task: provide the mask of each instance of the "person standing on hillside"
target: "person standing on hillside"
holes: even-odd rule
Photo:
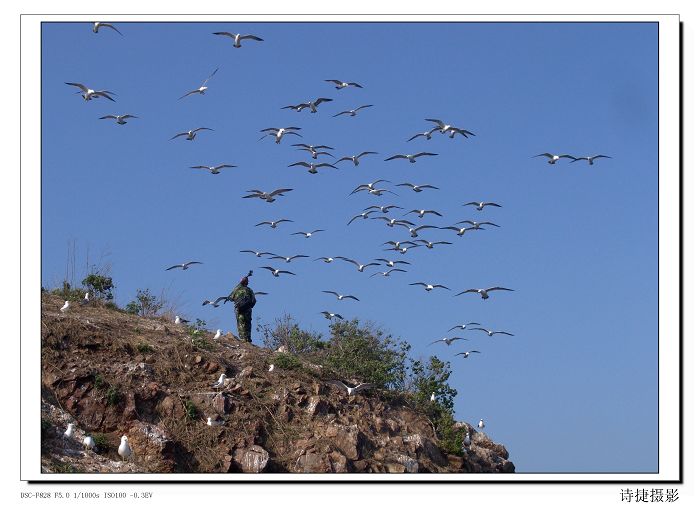
[[[252,342],[251,337],[252,310],[256,303],[256,299],[253,290],[248,287],[248,277],[252,275],[252,270],[247,275],[243,277],[238,285],[234,289],[229,296],[229,300],[233,301],[237,321],[237,325],[239,337],[242,341]]]

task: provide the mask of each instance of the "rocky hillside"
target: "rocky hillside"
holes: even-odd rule
[[[152,472],[255,472],[318,473],[515,472],[506,449],[465,423],[455,425],[471,432],[472,443],[462,457],[441,452],[431,421],[400,398],[373,391],[351,396],[328,383],[322,367],[305,363],[293,369],[268,368],[275,352],[239,341],[230,332],[215,341],[209,331],[194,342],[187,328],[159,318],[142,318],[93,304],[84,306],[74,303],[66,313],[60,313],[61,299],[43,292],[42,303],[42,466],[43,472]],[[116,451],[122,434],[127,436],[134,453],[132,459],[122,462]],[[88,433],[98,442],[94,451],[82,451],[82,438]],[[68,422],[76,423],[75,437],[65,441],[62,436]],[[211,388],[222,372],[227,378],[222,388]],[[207,426],[207,417],[224,420],[221,426]]]

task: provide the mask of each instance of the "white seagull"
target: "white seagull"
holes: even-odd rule
[[[244,198],[259,198],[266,201],[266,202],[271,203],[276,200],[275,196],[284,196],[284,193],[294,190],[287,188],[281,188],[270,192],[264,192],[260,190],[252,189],[254,190],[247,190],[247,192],[251,194],[241,197]]]
[[[268,252],[259,252],[252,250],[240,250],[241,253],[249,253],[253,254],[257,257],[261,257],[264,255],[273,255],[272,253]]]
[[[471,205],[475,206],[477,211],[482,211],[484,207],[489,206],[500,207],[502,206],[498,204],[493,202],[482,202],[484,201],[478,202],[474,201],[467,203],[463,204],[463,206],[467,206]]]
[[[217,340],[222,336],[222,332],[221,329],[217,329],[214,338],[213,336],[213,340]]]
[[[255,226],[269,225],[273,229],[277,228],[278,224],[285,222],[293,222],[293,220],[285,219],[284,218],[274,221],[264,221],[257,224]]]
[[[121,442],[118,448],[118,453],[122,458],[123,460],[130,457],[133,453],[129,445],[128,440],[126,435],[121,437]]]
[[[459,329],[464,330],[470,325],[480,325],[479,323],[475,322],[469,322],[469,323],[457,325],[452,327],[447,331],[449,332],[455,329]]]
[[[449,226],[447,227],[438,227],[441,229],[448,229],[456,231],[458,236],[460,236],[460,237],[464,235],[466,231],[470,230],[474,230],[474,228],[472,227],[463,227]]]
[[[89,88],[84,85],[79,83],[69,82],[64,82],[68,85],[74,86],[79,88],[82,92],[82,96],[85,101],[89,101],[96,98],[104,97],[112,101],[114,101],[109,94],[116,95],[115,93],[105,90],[94,90]]]
[[[64,304],[60,309],[60,310],[62,313],[67,311],[70,307],[70,305],[69,301],[66,300],[64,303]]]
[[[432,228],[437,228],[439,227],[429,225],[411,226],[409,226],[405,224],[400,224],[400,226],[404,226],[405,227],[409,230],[410,236],[410,237],[414,238],[418,237],[418,232],[423,229]],[[430,247],[428,248],[432,248],[432,243]],[[448,243],[446,244],[450,244],[452,243]]]
[[[302,166],[307,168],[309,173],[313,174],[317,174],[319,168],[328,167],[332,168],[337,169],[337,167],[331,164],[327,163],[315,163],[301,162],[302,161],[291,164],[287,166],[289,167],[298,166]]]
[[[345,295],[338,293],[334,291],[326,290],[323,291],[323,293],[326,293],[334,295],[339,300],[348,299],[352,299],[358,301],[360,300],[356,297],[352,295]]]
[[[426,152],[422,152],[415,154],[398,154],[385,159],[385,161],[388,161],[396,159],[406,159],[412,163],[416,163],[416,158],[426,156],[437,156],[438,154]]]
[[[185,324],[190,322],[189,320],[182,318],[178,315],[177,316],[176,314],[174,323],[177,324],[185,323]]]
[[[502,334],[510,336],[514,336],[513,334],[508,332],[502,331],[493,331],[485,328],[479,327],[477,328],[470,328],[470,330],[479,330],[485,332],[490,337],[491,337],[496,334]]]
[[[385,263],[387,267],[393,268],[396,264],[399,264],[410,265],[410,263],[405,261],[395,261],[382,258],[377,258],[373,260],[384,262]],[[402,243],[398,243],[398,246],[395,244],[396,247],[400,247],[400,244],[406,243],[404,242],[400,242]],[[390,244],[394,244],[395,243],[389,242]],[[386,244],[388,243],[383,243]]]
[[[438,119],[424,119],[427,121],[435,123],[440,131],[440,132],[444,134],[447,130],[454,128],[456,126],[449,125]]]
[[[430,397],[430,401],[433,402],[436,400],[436,397],[434,392],[432,392]]]
[[[310,232],[303,232],[301,231],[290,234],[291,235],[302,235],[306,238],[308,239],[309,238],[314,234],[318,232],[323,232],[326,230],[321,229],[317,229]]]
[[[312,159],[317,159],[317,155],[327,155],[333,157],[331,153],[323,151],[319,151],[318,149],[322,149],[335,150],[335,149],[329,146],[321,145],[316,146],[305,144],[292,144],[292,146],[297,147],[301,150],[309,152],[311,155]]]
[[[380,275],[384,277],[388,277],[393,272],[406,272],[408,271],[401,269],[397,268],[393,268],[389,270],[384,272],[378,272],[371,275],[370,277]]]
[[[224,164],[219,164],[221,165],[213,166],[202,165],[192,166],[189,168],[193,169],[203,169],[207,170],[212,174],[219,174],[221,169],[224,168],[236,168],[236,165]]]
[[[341,112],[332,116],[335,117],[345,114],[349,114],[351,117],[356,116],[358,111],[365,108],[371,107],[374,105],[363,105],[353,109]]]
[[[206,85],[209,80],[214,76],[219,69],[218,66],[202,84],[200,87],[194,90],[188,92],[179,98],[177,99],[182,99],[190,95],[199,93],[197,94],[203,95],[208,88]]]
[[[216,32],[212,35],[218,35],[225,36],[229,37],[233,39],[233,46],[240,49],[242,40],[246,40],[263,41],[263,39],[257,36],[253,35],[249,35],[235,34],[228,32]]]
[[[86,292],[84,297],[81,301],[81,305],[87,305],[89,302],[90,301],[89,296],[89,292]]]
[[[485,423],[484,423],[483,419],[480,419],[479,423],[478,424],[478,428],[483,429],[485,427]]]
[[[121,115],[109,115],[103,116],[99,118],[100,120],[109,119],[115,119],[117,124],[122,125],[126,124],[127,123],[124,119],[133,118],[139,118],[139,117],[129,114],[125,114]]]
[[[440,129],[439,127],[436,127],[432,129],[431,130],[420,133],[417,134],[408,139],[407,142],[409,142],[419,137],[425,137],[429,141],[432,137],[432,133]]]
[[[192,141],[196,138],[197,132],[204,130],[208,130],[213,131],[213,129],[206,127],[200,127],[198,128],[179,133],[173,136],[170,140],[172,140],[181,136],[185,136],[187,140]]]
[[[374,386],[370,383],[361,383],[353,387],[347,385],[340,381],[336,380],[327,381],[328,384],[335,386],[346,391],[350,397],[351,396],[360,392],[361,391],[369,389]]]
[[[280,144],[282,139],[285,135],[290,134],[301,137],[303,136],[295,131],[302,129],[298,127],[292,127],[276,128],[272,128],[266,128],[259,131],[266,133],[259,139],[261,140],[267,136],[275,136],[275,144]]]
[[[212,386],[213,388],[217,388],[223,386],[225,382],[226,378],[226,374],[225,373],[221,373],[217,381]]]
[[[327,82],[334,83],[335,84],[335,88],[338,90],[352,86],[353,87],[359,88],[363,88],[361,85],[355,82],[345,82],[338,80],[333,79],[329,79],[327,80],[323,80]]]
[[[330,102],[334,100],[327,98],[317,98],[316,100],[298,104],[296,105],[290,105],[280,108],[283,109],[293,109],[300,113],[304,108],[309,108],[312,113],[317,113],[317,107],[321,104],[325,102]]]
[[[466,359],[467,358],[468,358],[470,354],[475,353],[480,353],[480,351],[474,350],[470,350],[472,351],[467,351],[455,354],[455,356],[461,356]]]
[[[207,425],[210,426],[223,426],[226,422],[218,415],[214,417],[208,417],[207,420]]]
[[[559,159],[563,158],[567,158],[572,160],[576,160],[573,156],[566,154],[559,155],[555,155],[550,153],[544,153],[533,156],[533,158],[536,157],[544,156],[548,158],[547,164],[548,163],[554,165]]]
[[[430,184],[416,185],[407,182],[405,183],[398,184],[395,186],[406,186],[411,188],[415,192],[422,192],[424,188],[425,189],[432,189],[436,190],[440,189]]]
[[[388,227],[394,227],[395,225],[408,226],[414,226],[414,224],[407,220],[403,220],[385,217],[386,216],[377,216],[370,219],[376,220],[380,220],[385,221]]]
[[[379,183],[384,182],[389,183],[391,182],[383,179],[379,179],[369,183],[365,184],[358,185],[350,194],[350,195],[356,193],[356,192],[366,190],[371,192],[377,189],[375,186]],[[373,207],[377,207],[379,206],[375,206]],[[383,211],[381,212],[385,212],[387,211]]]
[[[96,444],[94,440],[90,435],[84,437],[83,441],[83,445],[84,449],[92,450],[94,449]]]
[[[297,275],[294,273],[289,271],[277,269],[273,268],[269,266],[264,266],[260,267],[271,271],[272,275],[275,277],[279,277],[280,274],[284,274]]]
[[[319,312],[322,314],[327,318],[325,319],[331,320],[334,318],[341,319],[339,320],[344,320],[344,318],[339,314],[326,311]]]
[[[371,210],[369,211],[365,211],[351,218],[347,225],[349,225],[356,219],[362,218],[363,219],[368,219],[370,214],[371,214],[376,211]]]
[[[360,161],[359,160],[360,157],[367,155],[378,154],[377,152],[369,151],[364,151],[359,154],[350,156],[343,157],[336,161],[334,164],[338,164],[339,162],[346,161],[351,161],[354,165],[355,166],[359,166]]]
[[[393,208],[401,209],[405,209],[402,207],[393,205],[389,205],[383,206],[373,205],[373,206],[366,207],[364,211],[377,209],[380,213],[386,214]]]
[[[425,214],[433,214],[442,217],[442,214],[434,210],[414,209],[404,214],[403,216],[405,216],[412,213],[417,213],[419,218],[423,218]]]
[[[112,29],[118,33],[123,36],[123,35],[116,27],[111,24],[102,22],[93,22],[92,30],[94,34],[99,32],[99,28],[103,27],[107,27]]]
[[[431,291],[434,289],[440,288],[448,290],[451,290],[447,287],[442,285],[436,284],[427,284],[423,282],[415,282],[408,285],[422,285],[427,292]]]
[[[453,244],[453,243],[445,241],[440,241],[432,242],[425,240],[421,239],[417,239],[415,243],[421,243],[429,249],[433,249],[435,245],[448,245]]]
[[[228,296],[217,297],[214,301],[206,299],[202,304],[203,307],[209,304],[210,304],[215,308],[220,307],[219,302],[224,301],[224,303],[228,301],[230,301],[229,300]]]
[[[195,261],[191,261],[185,263],[173,265],[173,266],[166,268],[166,271],[172,269],[179,268],[183,270],[187,270],[191,264],[204,264],[201,262]]]
[[[330,263],[333,262],[334,258],[332,257],[320,257],[313,260],[316,261],[321,260],[326,263]]]
[[[572,160],[571,163],[578,161],[584,160],[588,162],[589,165],[593,165],[594,160],[598,158],[612,158],[609,156],[599,154],[594,156],[577,157]]]
[[[468,341],[468,339],[461,337],[444,337],[444,338],[431,342],[427,345],[431,345],[437,343],[444,343],[448,346],[449,346],[454,342],[458,340],[463,340]]]
[[[75,426],[73,423],[69,423],[67,428],[63,435],[64,440],[68,440],[72,438],[73,435],[75,430]]]
[[[272,256],[268,258],[272,259],[270,260],[275,259],[283,260],[287,263],[289,263],[295,259],[300,258],[307,258],[310,256],[304,255],[284,256],[276,255],[272,254]]]
[[[358,263],[357,261],[344,257],[339,256],[335,258],[337,258],[353,264],[356,266],[359,272],[363,272],[366,267],[374,266],[378,266],[381,265],[375,262],[372,262],[365,264]]]
[[[275,366],[273,365],[275,364],[270,364],[268,370],[268,372],[270,372],[274,371]]]
[[[477,222],[469,220],[464,220],[466,221],[461,221],[456,223],[456,225],[467,223],[472,225],[473,226],[469,229],[478,230],[485,230],[480,226],[483,225],[489,225],[497,227],[501,226],[491,222]]]
[[[468,289],[457,294],[454,296],[458,296],[467,293],[477,293],[481,295],[481,298],[485,300],[489,298],[488,293],[496,290],[513,291],[513,289],[506,288],[500,287],[493,287],[485,289],[479,289],[475,288],[471,289]]]

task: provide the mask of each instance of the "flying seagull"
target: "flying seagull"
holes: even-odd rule
[[[417,213],[419,218],[423,218],[425,214],[433,214],[442,217],[442,214],[434,210],[415,209],[410,211],[403,215],[404,216],[405,216],[412,213]]]
[[[409,142],[419,137],[424,137],[428,140],[432,139],[432,133],[440,129],[439,127],[436,127],[432,129],[431,130],[420,133],[417,134],[408,139],[407,142]]]
[[[327,163],[309,163],[300,161],[292,164],[288,165],[288,167],[299,166],[303,166],[307,168],[309,173],[313,174],[317,174],[319,168],[328,167],[332,168],[337,169],[337,167],[331,164]]]
[[[447,124],[438,119],[425,119],[426,121],[433,122],[437,125],[437,129],[442,133],[450,132],[450,138],[454,138],[454,135],[458,133],[466,137],[467,135],[476,136],[475,134],[465,129],[462,129],[458,127],[453,125]]]
[[[431,228],[440,228],[435,226],[430,225],[410,226],[403,223],[400,224],[400,226],[403,226],[407,228],[409,232],[411,237],[414,238],[418,237],[418,232],[421,230]],[[448,243],[446,244],[450,244],[452,243]]]
[[[589,165],[593,165],[594,160],[598,158],[611,158],[610,156],[602,155],[598,154],[600,155],[582,157],[578,157],[574,158],[571,162],[572,163],[576,161],[586,160],[587,161]]]
[[[305,232],[301,231],[290,234],[291,235],[302,235],[306,237],[304,238],[309,238],[314,234],[318,232],[322,232],[325,230],[321,229],[317,229],[310,232]]]
[[[361,391],[369,389],[373,387],[373,385],[369,383],[361,383],[353,387],[348,386],[340,381],[336,380],[327,381],[328,384],[335,386],[346,391],[350,397],[351,396]]]
[[[563,158],[567,158],[573,160],[577,159],[568,154],[556,155],[549,153],[544,153],[533,156],[533,158],[536,157],[544,156],[548,158],[547,164],[548,163],[554,165],[559,159]]]
[[[447,287],[442,285],[436,284],[428,284],[421,282],[415,282],[408,285],[422,285],[427,292],[431,291],[434,289],[440,288],[448,290],[451,290]]]
[[[458,127],[453,127],[449,129],[449,138],[453,139],[457,133],[458,134],[459,134],[468,139],[468,135],[475,136],[477,136],[475,134],[465,129],[457,128]]]
[[[327,82],[333,83],[335,84],[335,88],[338,90],[349,87],[350,86],[358,88],[363,88],[361,85],[355,82],[345,82],[338,80],[333,79],[324,80]]]
[[[309,256],[305,255],[284,256],[276,255],[272,255],[274,256],[268,257],[272,260],[275,259],[283,260],[287,263],[289,263],[295,259],[300,258],[309,258]]]
[[[414,163],[416,162],[416,158],[424,156],[437,156],[438,154],[426,152],[421,152],[416,154],[398,154],[385,159],[385,161],[388,161],[396,159],[407,159],[409,162]]]
[[[260,190],[248,190],[249,195],[243,196],[243,198],[259,198],[264,200],[269,203],[275,202],[275,196],[284,196],[284,193],[294,190],[293,189],[281,188],[270,192],[264,192]]]
[[[339,256],[335,258],[337,258],[353,264],[356,266],[359,272],[363,272],[366,267],[374,266],[378,266],[381,265],[375,262],[371,262],[366,264],[362,264],[352,259],[351,259],[344,257]]]
[[[464,330],[470,325],[480,325],[479,323],[475,322],[470,322],[466,324],[462,324],[454,326],[447,331],[449,332],[455,329],[459,329]]]
[[[349,225],[356,219],[360,218],[364,219],[368,219],[370,214],[371,214],[376,211],[369,210],[371,211],[365,211],[351,218],[347,225]]]
[[[382,258],[378,258],[373,260],[384,262],[385,263],[387,267],[393,268],[396,264],[399,264],[410,265],[410,263],[405,261],[395,261]],[[399,246],[396,247],[400,247],[400,244]]]
[[[467,206],[471,205],[475,206],[477,211],[482,211],[484,207],[489,206],[500,207],[502,206],[498,204],[493,202],[482,202],[484,201],[478,202],[474,201],[467,203],[463,204],[463,206]]]
[[[107,119],[115,119],[117,124],[122,125],[126,124],[127,123],[124,119],[133,118],[137,118],[139,117],[129,114],[124,114],[122,115],[107,115],[99,118],[100,120]]]
[[[211,304],[214,308],[220,307],[219,302],[224,301],[224,303],[228,301],[229,300],[228,296],[217,297],[214,301],[206,299],[201,305],[204,306]]]
[[[448,245],[453,244],[453,243],[445,241],[441,241],[431,242],[426,240],[420,239],[418,239],[414,242],[423,244],[423,245],[427,247],[425,248],[432,249],[437,245]]]
[[[345,114],[349,114],[351,117],[356,116],[358,111],[365,108],[371,107],[374,105],[363,105],[361,106],[351,110],[343,111],[335,115],[332,116],[335,117]]]
[[[272,275],[275,277],[279,277],[280,274],[286,274],[295,275],[295,273],[289,271],[277,269],[273,268],[269,266],[264,266],[260,267],[271,271]]]
[[[259,252],[252,250],[240,250],[241,253],[249,253],[253,254],[257,257],[261,257],[264,255],[273,255],[272,253],[268,252]]]
[[[182,136],[186,136],[186,140],[190,141],[194,140],[197,134],[197,132],[204,130],[208,130],[213,131],[213,129],[206,127],[201,127],[194,129],[184,132],[179,133],[172,137],[170,140],[172,140],[178,137]]]
[[[385,221],[388,227],[393,227],[394,225],[409,226],[413,226],[414,224],[406,220],[401,220],[387,217],[383,216],[377,216],[370,219],[377,220],[381,220]]]
[[[174,265],[168,268],[167,267],[165,271],[177,268],[181,268],[183,270],[187,270],[191,264],[202,264],[202,262],[194,261]]]
[[[285,219],[284,218],[279,220],[273,221],[264,221],[257,224],[255,226],[269,225],[273,229],[277,228],[278,223],[289,222],[293,222],[293,220]]]
[[[492,287],[485,289],[478,289],[474,288],[472,289],[468,289],[459,293],[455,295],[455,297],[466,293],[476,293],[480,294],[482,299],[489,299],[488,293],[497,290],[509,291],[513,291],[513,289],[506,288],[500,287]]]
[[[334,100],[327,98],[317,98],[316,100],[298,104],[296,105],[290,105],[282,107],[281,109],[292,109],[298,111],[296,112],[301,112],[305,108],[309,108],[312,113],[317,113],[317,107],[321,104],[325,102],[330,102]]]
[[[461,356],[465,359],[469,357],[470,354],[475,353],[480,353],[480,351],[474,350],[469,350],[471,351],[467,351],[455,354],[455,356]]]
[[[393,268],[389,270],[384,272],[378,272],[371,275],[370,277],[380,275],[384,277],[388,277],[393,272],[408,272],[404,270],[397,268]]]
[[[224,168],[236,168],[236,165],[225,164],[221,164],[217,166],[198,165],[189,167],[192,169],[204,169],[210,171],[211,174],[219,174],[221,169]]]
[[[446,227],[438,227],[441,229],[448,229],[456,231],[458,236],[463,236],[465,232],[469,230],[473,230],[473,227],[463,227],[450,226]]]
[[[199,93],[197,94],[203,95],[208,88],[206,85],[209,80],[214,76],[219,69],[218,66],[202,84],[200,87],[194,90],[188,92],[179,98],[177,99],[182,99],[190,95]]]
[[[479,330],[485,332],[490,337],[491,337],[496,334],[502,334],[510,336],[515,336],[511,333],[510,333],[503,331],[494,331],[486,329],[486,328],[479,327],[477,328],[470,328],[470,330]]]
[[[431,342],[427,345],[431,345],[437,343],[444,343],[448,346],[449,346],[454,342],[458,340],[463,340],[468,341],[468,339],[461,337],[455,337],[447,338],[449,337],[444,337],[444,338]]]
[[[351,195],[359,191],[361,191],[366,190],[371,192],[376,190],[375,186],[379,183],[384,182],[389,183],[391,182],[383,179],[380,179],[375,181],[365,184],[358,185],[350,194]],[[387,211],[383,211],[381,212],[385,212]]]
[[[322,314],[327,318],[325,319],[331,320],[334,318],[341,319],[339,320],[344,320],[344,318],[339,314],[326,311],[319,312]]]
[[[355,166],[359,166],[360,160],[359,162],[359,158],[366,155],[377,154],[379,154],[377,152],[369,151],[364,151],[357,155],[348,156],[340,158],[339,160],[334,163],[334,164],[338,164],[339,162],[346,161],[352,161]]]
[[[489,225],[497,227],[501,226],[491,222],[477,222],[469,220],[464,220],[466,221],[461,221],[456,223],[457,225],[466,223],[471,225],[473,226],[469,229],[478,230],[485,230],[480,226],[483,225]]]
[[[79,83],[69,82],[64,82],[68,85],[78,87],[82,92],[82,96],[85,101],[89,101],[96,98],[100,97],[104,97],[114,102],[110,94],[115,95],[115,93],[105,90],[94,90],[89,88],[84,85]]]
[[[214,32],[213,35],[218,35],[225,36],[229,37],[233,39],[233,46],[240,49],[242,40],[246,40],[263,41],[263,39],[254,35],[233,34],[229,32]]]
[[[389,210],[393,208],[404,209],[403,207],[393,205],[389,205],[383,206],[374,205],[366,208],[364,209],[367,210],[371,210],[376,209],[380,212],[386,214],[390,211]]]
[[[133,453],[129,445],[128,440],[126,435],[122,435],[120,445],[118,448],[118,453],[122,458],[123,460],[129,458]]]
[[[318,149],[322,149],[335,150],[334,148],[328,146],[322,145],[315,146],[306,144],[300,144],[293,144],[291,145],[300,148],[297,150],[301,150],[308,151],[311,155],[312,159],[317,159],[317,155],[327,155],[333,157],[331,153],[323,151],[319,151]]]
[[[411,188],[415,192],[422,192],[424,188],[425,189],[432,189],[436,190],[440,189],[430,184],[416,185],[407,182],[405,183],[398,184],[395,186],[406,186]]]
[[[112,29],[118,33],[123,36],[123,35],[116,27],[111,24],[102,22],[93,22],[92,30],[94,34],[99,32],[99,28],[103,27],[107,27]]]
[[[320,257],[313,260],[316,261],[321,260],[326,263],[330,263],[333,262],[334,258],[332,257]]]
[[[275,143],[279,144],[284,136],[285,135],[290,134],[301,137],[301,135],[295,131],[302,129],[297,127],[273,128],[266,128],[259,131],[266,133],[259,139],[261,140],[267,136],[275,136]]]
[[[326,290],[323,291],[323,293],[326,293],[334,295],[339,300],[348,299],[352,299],[358,301],[360,300],[356,297],[352,295],[346,295],[340,294],[334,291]]]

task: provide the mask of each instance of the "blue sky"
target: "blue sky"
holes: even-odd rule
[[[259,298],[253,317],[267,323],[288,312],[305,328],[327,333],[321,309],[373,321],[413,345],[413,356],[437,355],[452,362],[457,417],[475,424],[482,417],[492,438],[506,445],[519,472],[654,472],[657,467],[657,226],[657,28],[655,24],[575,23],[485,24],[217,23],[116,24],[124,36],[104,28],[94,35],[88,22],[42,25],[42,285],[57,286],[65,276],[67,243],[76,240],[76,282],[82,279],[88,247],[91,261],[111,263],[118,304],[125,305],[140,287],[167,292],[185,317],[205,319],[210,327],[236,331],[231,307],[202,308],[203,299],[226,294],[249,268],[255,270],[250,287],[270,294]],[[346,221],[369,205],[392,203],[408,209],[438,209],[444,218],[424,217],[424,223],[445,226],[464,220],[487,220],[502,226],[459,236],[448,230],[423,230],[422,239],[452,241],[453,245],[410,250],[406,255],[382,251],[384,241],[409,239],[405,229],[369,220]],[[345,161],[314,176],[290,163],[311,160],[291,143],[329,144],[337,158],[367,150],[381,153],[363,158],[358,168]],[[366,262],[379,256],[410,261],[409,272],[371,278],[341,260],[328,265],[311,259],[339,255]],[[489,338],[476,330],[451,347],[427,344],[446,335],[449,327],[470,320],[517,335]],[[356,185],[377,179],[439,186],[419,193],[389,185],[399,196],[348,195]],[[439,118],[474,132],[476,137],[405,140],[431,126],[424,118]],[[311,258],[268,264],[298,273],[275,278],[259,267],[271,262],[238,252],[243,248]],[[614,159],[549,165],[535,153],[608,154]],[[65,81],[116,92],[115,103],[102,99],[84,102]],[[279,187],[295,189],[272,204],[241,198],[249,188],[269,190]],[[303,137],[259,140],[261,128],[299,125]],[[463,289],[498,285],[514,289],[483,300],[472,294],[455,297]],[[252,33],[265,39],[234,48],[230,39],[210,34],[216,31]],[[279,109],[319,97],[333,98],[314,114]],[[396,153],[437,152],[415,163],[383,160]],[[168,140],[176,133],[200,126],[211,127],[194,141]],[[196,87],[218,66],[205,95],[176,99]],[[121,126],[98,117],[122,112],[140,116]],[[490,199],[504,206],[478,212],[462,203]],[[359,82],[365,88],[336,90],[325,78]],[[339,301],[320,291],[329,289],[356,295],[361,302]],[[237,164],[215,176],[189,166]],[[189,259],[205,262],[185,272],[163,269]],[[441,283],[452,290],[427,292],[409,282]],[[285,217],[294,220],[274,230],[254,224]],[[331,115],[364,104],[375,105],[353,117]],[[462,346],[483,352],[466,360],[452,357]],[[327,230],[307,240],[290,233],[318,228]]]

